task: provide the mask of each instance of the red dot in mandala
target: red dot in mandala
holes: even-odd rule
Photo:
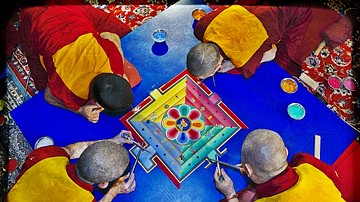
[[[191,110],[188,115],[188,116],[190,120],[194,120],[199,119],[201,115],[199,111],[195,110]]]
[[[168,112],[168,114],[171,118],[176,119],[177,119],[181,116],[180,115],[179,111],[175,108],[171,108]]]

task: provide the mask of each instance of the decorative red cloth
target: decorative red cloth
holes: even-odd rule
[[[359,85],[358,81],[355,80],[354,85],[355,90],[349,90],[345,88],[344,83],[345,79],[355,79],[355,72],[352,68],[352,51],[353,42],[351,38],[333,49],[325,45],[317,56],[313,55],[308,56],[303,64],[302,63],[303,72],[311,78],[318,84],[318,88],[314,89],[309,86],[305,83],[304,84],[312,94],[317,94],[323,100],[328,107],[342,119],[356,128],[360,128],[360,120],[357,111],[358,107]],[[339,88],[334,88],[330,87],[328,80],[331,75],[339,77],[342,86]]]
[[[127,25],[133,30],[161,12],[165,10],[168,7],[164,4],[157,4],[151,5],[147,4],[141,5],[135,4],[123,5],[119,5],[112,4],[108,5],[104,5],[96,6],[97,7],[108,13],[115,15],[120,21]]]

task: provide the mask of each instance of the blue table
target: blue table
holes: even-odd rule
[[[211,90],[219,95],[227,106],[248,126],[249,130],[241,130],[222,148],[227,148],[227,152],[220,160],[235,164],[240,161],[240,146],[247,133],[258,128],[266,128],[274,130],[281,134],[289,151],[289,158],[299,151],[314,154],[314,138],[316,134],[321,136],[321,159],[327,163],[332,164],[355,138],[358,134],[310,93],[300,84],[297,92],[293,94],[285,94],[280,87],[280,82],[283,78],[291,77],[274,62],[270,62],[262,65],[253,77],[246,79],[240,75],[219,74],[215,76],[216,86],[214,86],[211,79],[203,81]],[[186,68],[186,55],[190,48],[199,42],[193,35],[193,20],[191,16],[191,11],[198,6],[210,11],[209,7],[205,5],[185,5],[175,4],[121,39],[123,49],[125,56],[139,71],[144,80],[134,89],[135,101],[135,106],[150,94],[152,90],[158,88]],[[78,141],[92,140],[112,137],[125,128],[116,117],[110,117],[102,114],[97,124],[90,123],[80,116],[65,110],[51,106],[43,100],[43,91],[11,112],[11,114],[29,142],[32,146],[39,137],[46,135],[53,137],[57,145],[63,146]],[[147,174],[140,166],[135,170],[137,186],[136,191],[130,194],[117,196],[114,201],[218,201],[223,197],[216,189],[212,179],[215,167],[204,168],[205,165],[199,167],[181,184],[181,188],[177,189],[162,171],[157,167]],[[162,28],[167,29],[168,35],[165,47],[158,44],[158,48],[168,47],[162,53],[153,49],[154,43],[151,37],[152,30]],[[299,121],[291,119],[288,115],[286,109],[291,102],[299,102],[306,108],[306,117]],[[238,172],[227,169],[228,174],[234,180],[236,190],[246,187],[246,180]],[[132,157],[131,162],[135,161]]]

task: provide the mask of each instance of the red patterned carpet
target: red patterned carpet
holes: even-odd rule
[[[305,60],[302,66],[305,74],[315,81],[318,87],[314,89],[309,85],[304,83],[308,88],[310,92],[316,95],[336,114],[354,128],[360,130],[360,122],[357,113],[360,107],[360,102],[358,85],[354,91],[345,88],[344,84],[347,83],[346,77],[358,79],[355,72],[359,67],[359,60],[355,63],[350,60],[354,58],[354,42],[359,41],[359,39],[355,37],[350,39],[335,49],[331,49],[326,46],[322,48],[320,52],[317,56],[311,55]],[[6,145],[5,150],[5,155],[1,153],[0,165],[4,165],[10,157],[17,159],[20,166],[28,153],[32,151],[25,138],[10,116],[9,112],[37,93],[34,84],[29,74],[26,58],[18,47],[13,53],[11,58],[8,62],[7,81],[7,90],[5,98],[6,105],[2,112],[5,116],[5,123],[1,128],[1,141]],[[134,29],[167,8],[167,4],[153,4],[151,5],[108,5],[96,6],[99,8],[114,15],[125,24],[129,25],[130,29]],[[353,170],[354,160],[354,155],[360,156],[358,151],[359,149],[358,144],[355,140],[353,146],[335,163],[336,167],[341,169],[340,176],[344,176],[345,182],[349,187],[355,187],[353,179],[354,173],[347,173],[346,169]],[[0,169],[0,176],[2,176],[0,194],[0,200],[2,194],[12,185],[19,171],[20,167],[13,172],[5,173]],[[333,75],[339,77],[339,88],[331,88],[329,85],[329,77]],[[356,192],[348,191],[347,196],[351,201],[357,197],[352,195]],[[333,6],[327,2],[328,7]]]
[[[304,73],[314,80],[319,85],[315,89],[307,85],[310,92],[319,96],[331,110],[335,112],[342,119],[359,130],[359,118],[356,113],[359,107],[360,102],[359,98],[358,83],[355,78],[355,72],[352,67],[352,52],[353,40],[349,38],[347,41],[334,49],[324,46],[317,56],[313,55],[309,56],[302,65]]]

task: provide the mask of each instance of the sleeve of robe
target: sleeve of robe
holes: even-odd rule
[[[33,19],[38,17],[45,9],[44,7],[32,7],[30,8],[22,9],[20,13],[20,23],[18,31],[19,31],[19,38],[20,48],[27,60],[28,65],[30,69],[31,77],[33,78],[36,88],[40,91],[46,88],[48,80],[46,70],[43,68],[39,58],[39,52],[34,49],[33,45],[35,42],[30,34],[32,29],[32,23]]]

